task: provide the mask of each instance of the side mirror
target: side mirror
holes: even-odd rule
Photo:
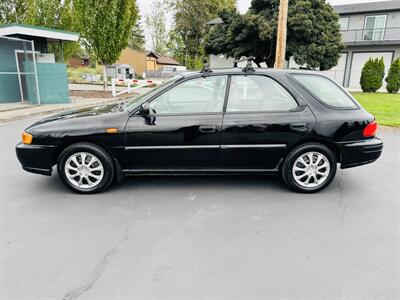
[[[150,113],[150,107],[148,102],[146,102],[142,104],[140,108],[140,113],[143,115],[149,115]]]

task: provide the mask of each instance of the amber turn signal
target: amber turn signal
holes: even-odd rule
[[[118,129],[116,128],[108,128],[107,127],[106,132],[110,134],[115,133],[119,132],[118,131]]]
[[[33,136],[31,134],[24,132],[23,131],[22,138],[22,142],[25,144],[31,144],[32,142]]]

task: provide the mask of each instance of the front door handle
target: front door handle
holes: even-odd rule
[[[199,126],[199,131],[203,133],[215,133],[217,130],[217,126],[213,125],[202,125],[204,126]]]
[[[290,127],[292,130],[299,131],[307,131],[308,129],[308,128],[306,123],[294,123],[290,125]]]

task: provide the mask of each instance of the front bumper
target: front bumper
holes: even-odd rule
[[[337,143],[340,149],[341,155],[341,169],[349,168],[366,164],[373,162],[379,158],[383,150],[383,142],[378,138],[373,138],[373,139],[357,141],[345,142]]]
[[[23,169],[29,172],[34,173],[50,176],[52,172],[53,160],[56,147],[51,145],[30,145],[19,143],[16,147],[16,153],[17,157],[21,164]]]

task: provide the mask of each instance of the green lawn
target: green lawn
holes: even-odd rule
[[[360,103],[367,111],[374,115],[378,122],[378,124],[383,125],[395,127],[400,127],[400,94],[376,93],[367,93],[355,92],[351,94],[360,102]]]
[[[101,66],[97,66],[96,68],[86,67],[72,68],[74,67],[68,67],[67,71],[68,75],[68,81],[72,83],[87,83],[87,81],[86,80],[82,78],[82,74],[86,73],[90,74],[101,75],[103,74],[103,70]]]

